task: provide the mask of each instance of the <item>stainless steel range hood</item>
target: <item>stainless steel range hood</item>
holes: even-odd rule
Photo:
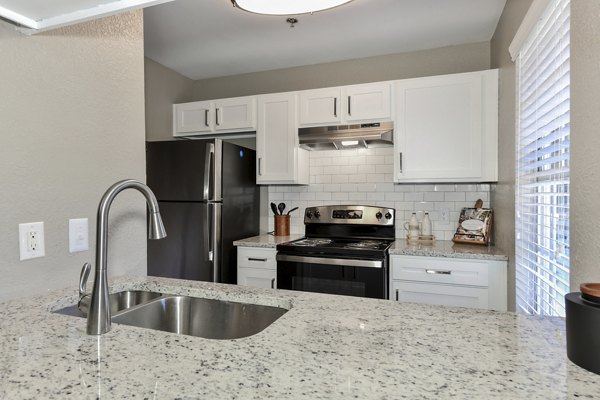
[[[337,150],[363,147],[363,148],[386,147],[393,146],[393,121],[351,125],[344,125],[320,127],[301,128],[298,130],[300,147],[309,150],[324,150],[339,149]]]

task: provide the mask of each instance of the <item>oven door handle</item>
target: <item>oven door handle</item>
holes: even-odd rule
[[[383,261],[373,260],[346,259],[334,258],[312,257],[288,255],[284,254],[277,254],[276,259],[277,261],[294,262],[329,265],[340,266],[358,267],[379,268],[385,267]]]

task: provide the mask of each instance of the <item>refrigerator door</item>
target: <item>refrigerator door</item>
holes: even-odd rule
[[[215,175],[216,147],[215,140],[178,140],[180,141],[150,142],[146,143],[147,171],[147,183],[159,201],[193,201],[204,202],[217,199],[216,194],[220,199],[220,188],[215,192]]]
[[[159,205],[164,224],[168,235],[164,240],[148,240],[148,275],[184,279],[207,281],[213,281],[215,274],[212,257],[214,253],[215,244],[213,240],[214,232],[210,235],[215,223],[214,218],[214,206],[209,204],[186,202],[164,202],[160,201]]]
[[[221,232],[221,282],[235,284],[237,283],[237,252],[232,243],[236,240],[258,235],[260,219],[260,190],[256,183],[256,172],[255,151],[229,143],[222,142],[222,184],[223,196]]]

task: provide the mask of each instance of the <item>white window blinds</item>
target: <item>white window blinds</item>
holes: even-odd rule
[[[570,0],[551,0],[520,51],[517,60],[518,110],[516,182],[516,277],[517,311],[531,314],[561,316],[565,315],[564,296],[569,290],[569,149],[570,127],[570,37]]]

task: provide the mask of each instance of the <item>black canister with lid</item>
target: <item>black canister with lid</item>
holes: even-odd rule
[[[581,367],[600,375],[600,297],[596,297],[587,292],[583,294],[579,292],[574,292],[565,295],[566,328],[567,350],[567,355],[570,360]],[[581,287],[585,292],[585,284]]]

